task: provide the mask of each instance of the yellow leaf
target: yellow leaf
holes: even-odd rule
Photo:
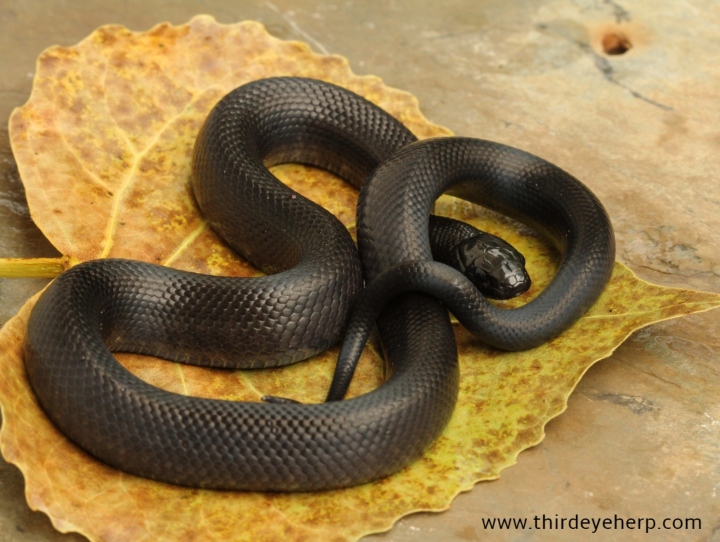
[[[276,75],[300,75],[328,80],[364,95],[403,121],[419,138],[451,134],[423,118],[412,95],[385,87],[379,78],[354,76],[343,57],[314,55],[305,44],[274,39],[256,22],[221,25],[205,15],[180,26],[161,25],[142,34],[117,26],[104,26],[73,48],[51,48],[41,55],[30,101],[11,115],[10,136],[34,220],[47,237],[72,262],[107,256],[141,259],[199,272],[245,276],[258,272],[231,252],[200,217],[188,186],[190,153],[197,130],[216,100],[246,81]],[[520,451],[541,441],[546,422],[564,410],[570,393],[587,368],[609,354],[634,330],[653,322],[720,306],[720,295],[657,287],[641,281],[617,263],[609,286],[592,310],[563,335],[538,349],[513,354],[490,350],[456,325],[461,367],[460,399],[449,427],[421,460],[387,479],[351,489],[293,495],[209,491],[181,488],[125,475],[91,458],[57,431],[41,411],[24,376],[22,348],[27,320],[34,298],[0,331],[0,404],[3,416],[0,451],[25,474],[30,508],[45,511],[60,531],[79,531],[92,540],[348,540],[390,528],[399,517],[419,510],[445,510],[456,495],[479,481],[497,477],[502,469],[514,463]],[[284,369],[232,372],[185,366],[136,355],[119,355],[120,362],[148,382],[178,393],[238,400],[256,400],[263,394],[288,395],[305,401],[321,401],[329,386],[337,348],[310,360]],[[460,217],[507,239],[526,254],[534,287],[520,298],[503,304],[509,306],[532,299],[552,277],[556,264],[555,253],[534,234],[503,217],[446,196],[437,203],[438,213]],[[282,181],[328,208],[353,231],[356,192],[328,173],[295,165],[273,168]],[[382,384],[382,365],[373,347],[365,352],[349,395],[362,394]]]

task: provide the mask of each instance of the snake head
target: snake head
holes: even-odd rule
[[[459,243],[455,248],[456,255],[459,265],[458,269],[487,297],[495,299],[511,299],[527,291],[531,284],[531,280],[525,268],[525,258],[512,246],[496,236],[482,232]]]

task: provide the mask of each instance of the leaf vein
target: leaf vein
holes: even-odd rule
[[[198,227],[196,228],[181,241],[178,246],[160,265],[169,266],[180,256],[184,253],[187,249],[200,235],[206,229],[208,224],[204,218]]]
[[[182,118],[202,94],[202,92],[188,102],[181,112],[173,116],[166,122],[163,125],[142,151],[138,153],[132,167],[126,176],[115,196],[111,213],[105,235],[103,250],[100,256],[103,258],[109,255],[113,245],[113,241],[117,228],[122,205],[128,192],[134,185],[134,181],[139,167],[148,152],[155,146],[162,136],[170,126],[179,119]]]

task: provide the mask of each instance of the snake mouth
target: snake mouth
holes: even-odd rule
[[[490,276],[486,275],[486,279],[482,286],[478,288],[489,298],[502,300],[508,300],[519,296],[527,291],[530,287],[532,282],[527,272],[523,267],[519,267],[511,264],[502,264],[502,280],[497,280],[497,277]]]

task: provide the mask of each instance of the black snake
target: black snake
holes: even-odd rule
[[[25,362],[30,383],[47,415],[70,438],[91,454],[128,473],[182,485],[220,489],[290,491],[336,488],[363,483],[393,473],[418,458],[439,435],[452,414],[458,391],[457,350],[446,307],[420,292],[404,294],[387,305],[378,322],[390,378],[375,391],[353,399],[309,405],[230,402],[177,395],[148,385],[117,364],[110,351],[140,352],[182,362],[218,367],[269,367],[304,359],[335,343],[347,324],[350,305],[363,287],[360,261],[347,230],[326,211],[282,185],[265,167],[272,163],[299,162],[325,168],[359,187],[372,170],[376,170],[362,188],[359,206],[358,238],[365,281],[373,285],[358,316],[361,340],[378,293],[396,290],[397,281],[407,289],[438,288],[457,316],[481,319],[469,325],[491,344],[508,349],[528,348],[553,337],[577,319],[596,299],[610,276],[614,258],[613,230],[602,206],[585,186],[553,165],[514,148],[479,140],[447,138],[418,142],[403,125],[366,100],[331,84],[300,78],[276,78],[254,82],[233,91],[216,105],[198,136],[193,161],[193,188],[203,214],[226,241],[269,276],[254,278],[210,277],[134,261],[113,259],[88,262],[67,270],[46,289],[32,311],[27,336]],[[427,218],[435,198],[444,191],[506,213],[545,233],[564,256],[556,277],[537,299],[517,310],[499,311],[468,287],[466,278],[454,272],[438,279],[445,268],[431,261]],[[352,371],[352,359],[340,366],[329,398],[341,399]]]

